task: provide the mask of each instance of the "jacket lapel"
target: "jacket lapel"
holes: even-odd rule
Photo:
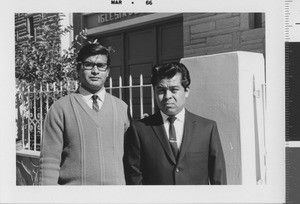
[[[196,121],[194,120],[193,119],[190,113],[186,109],[186,112],[184,126],[183,138],[181,146],[179,155],[178,162],[179,163],[184,156],[186,151],[188,148],[190,144],[193,137],[194,130],[196,129]]]
[[[160,142],[165,151],[167,155],[172,161],[175,165],[176,163],[176,161],[168,141],[164,126],[160,113],[158,113],[154,116],[156,117],[154,121],[158,121],[159,122],[153,125],[152,126],[152,127],[154,131],[156,136]]]

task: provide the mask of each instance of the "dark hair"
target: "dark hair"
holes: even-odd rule
[[[152,70],[151,81],[153,88],[154,88],[158,81],[165,78],[170,78],[174,77],[177,73],[181,73],[181,82],[182,86],[186,89],[188,88],[191,82],[189,72],[185,65],[181,63],[173,62],[169,63],[168,63],[157,65],[155,65]]]
[[[105,55],[107,58],[107,64],[109,67],[110,63],[110,55],[109,50],[105,47],[99,44],[88,44],[84,46],[80,49],[80,50],[77,57],[76,61],[78,62],[82,62],[87,58],[91,56],[98,55]],[[80,66],[78,63],[77,68],[78,71],[80,67]]]

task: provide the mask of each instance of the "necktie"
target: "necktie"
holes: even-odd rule
[[[94,109],[97,113],[99,110],[99,106],[97,101],[98,95],[93,95],[92,97],[93,101],[92,108],[93,106],[93,111]]]
[[[177,156],[179,151],[177,144],[176,134],[174,124],[174,122],[177,118],[175,116],[171,116],[168,118],[169,124],[170,122],[169,131],[169,141],[174,155],[177,160]]]

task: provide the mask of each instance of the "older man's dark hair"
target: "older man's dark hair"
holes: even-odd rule
[[[166,63],[158,65],[155,65],[152,70],[151,81],[153,88],[157,85],[157,82],[161,80],[166,78],[169,79],[173,77],[178,73],[181,73],[181,82],[182,86],[186,89],[189,88],[191,81],[188,69],[186,67],[184,64],[175,62],[170,62],[172,63]]]

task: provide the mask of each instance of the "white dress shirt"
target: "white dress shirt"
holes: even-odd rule
[[[177,143],[179,150],[182,142],[184,128],[185,114],[185,108],[183,108],[183,110],[176,115],[174,116],[177,118],[174,122],[174,126],[176,134]],[[163,121],[167,136],[169,139],[169,128],[170,124],[168,120],[168,118],[169,116],[165,114],[161,111],[160,110],[162,117]]]
[[[93,101],[92,96],[95,94],[93,94],[81,87],[79,88],[79,92],[81,96],[90,108],[93,109]],[[102,106],[104,101],[105,95],[106,92],[104,87],[102,88],[94,95],[98,95],[97,101],[99,106],[99,110],[100,110]]]

